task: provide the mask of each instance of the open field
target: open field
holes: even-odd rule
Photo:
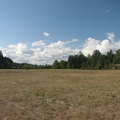
[[[95,71],[83,70],[0,70],[0,120],[120,120],[120,70],[115,70],[101,71],[97,70]]]

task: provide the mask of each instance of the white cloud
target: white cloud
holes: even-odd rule
[[[74,39],[64,42],[64,44],[68,44],[73,42],[77,42],[79,39]]]
[[[44,44],[43,40],[38,40],[40,41],[33,42],[32,45],[33,47],[38,46],[44,47],[45,46],[45,42]]]
[[[52,64],[56,59],[59,60],[67,60],[69,55],[73,55],[78,53],[79,51],[79,49],[73,49],[70,47],[66,47],[65,45],[71,42],[75,42],[78,40],[70,40],[69,42],[59,41],[52,43],[51,43],[47,45],[43,40],[39,40],[41,41],[38,41],[31,43],[31,46],[27,46],[29,45],[23,43],[19,43],[15,45],[10,45],[6,48],[1,48],[1,49],[3,52],[5,56],[9,57],[15,62],[21,63],[24,62],[35,64]]]
[[[41,40],[31,43],[31,46],[27,45],[29,44],[19,43],[15,45],[10,45],[6,48],[4,48],[0,47],[0,50],[2,50],[4,56],[10,57],[14,62],[16,62],[20,63],[24,62],[41,65],[44,64],[51,64],[55,61],[53,60],[67,60],[69,55],[74,55],[79,53],[79,51],[84,52],[82,53],[86,55],[90,54],[92,55],[94,50],[99,50],[102,54],[106,54],[108,51],[113,50],[113,52],[114,52],[119,49],[120,49],[120,41],[115,41],[115,35],[112,33],[107,33],[107,38],[103,40],[97,40],[93,38],[89,37],[85,42],[83,45],[78,44],[79,42],[79,40],[78,39],[74,39],[66,41],[59,41],[48,44],[43,40]],[[74,48],[72,46],[74,44],[77,46]],[[77,45],[76,44],[77,41]],[[72,42],[72,45],[71,44]],[[82,47],[79,47],[80,46]]]
[[[32,53],[32,51],[28,48],[27,44],[19,43],[16,45],[9,45],[7,50],[13,52],[11,53],[15,53],[16,56],[27,55]],[[6,50],[6,52],[7,52],[7,51]]]
[[[110,44],[109,40],[106,39],[106,40],[101,41],[100,44],[97,44],[96,49],[97,49],[102,53],[104,54],[108,52],[108,50],[112,49],[110,48]]]
[[[29,57],[34,54],[32,50],[27,46],[28,45],[23,43],[19,43],[15,45],[9,45],[8,48],[1,48],[5,56],[9,57],[15,62],[21,62],[19,63],[24,62],[28,62],[29,61]]]
[[[51,35],[50,34],[46,32],[44,32],[43,35],[47,37]]]
[[[116,41],[114,40],[115,36],[115,34],[113,33],[107,33],[106,36],[107,34],[107,39],[103,40],[97,40],[92,38],[88,38],[82,47],[81,51],[87,56],[88,54],[92,55],[94,50],[99,50],[102,54],[106,54],[108,51],[112,50],[114,52],[119,49],[120,49],[120,41]]]
[[[96,48],[100,41],[96,40],[92,38],[88,38],[85,43],[82,47],[82,50],[81,50],[84,54],[85,55],[92,54],[92,53]]]
[[[112,32],[110,33],[105,34],[107,35],[107,39],[111,40],[112,42],[114,40],[115,36],[116,35]]]

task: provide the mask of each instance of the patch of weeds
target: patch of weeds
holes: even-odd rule
[[[33,104],[32,107],[33,108],[37,108],[39,106],[37,104]]]
[[[69,102],[67,98],[63,98],[62,100],[66,105],[70,103]]]
[[[53,97],[52,102],[55,103],[56,101],[55,97],[54,99]]]
[[[43,104],[44,103],[47,103],[48,101],[46,97],[45,96],[45,91],[39,90],[34,90],[36,91],[32,91],[34,92],[32,93],[34,97],[35,97],[41,100]]]
[[[111,95],[114,100],[117,96],[116,94],[115,94],[113,94]]]
[[[45,96],[45,92],[40,90],[35,90],[33,94],[37,97],[42,98]]]
[[[32,93],[28,92],[29,93],[25,92],[24,91],[23,95],[26,101],[29,99]]]

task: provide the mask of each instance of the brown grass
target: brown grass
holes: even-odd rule
[[[0,120],[120,120],[120,71],[118,70],[99,71],[99,70],[94,71],[84,70],[27,70],[0,70]]]

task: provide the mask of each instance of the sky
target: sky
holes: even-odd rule
[[[56,60],[60,61],[61,60],[67,60],[69,55],[73,55],[78,54],[80,50],[86,57],[88,54],[92,55],[93,51],[97,49],[103,54],[105,54],[111,50],[114,52],[118,49],[120,49],[120,19],[120,0],[0,0],[0,50],[2,51],[4,56],[11,58],[14,62],[23,63],[27,62],[28,63],[42,65],[48,64],[52,64]]]

